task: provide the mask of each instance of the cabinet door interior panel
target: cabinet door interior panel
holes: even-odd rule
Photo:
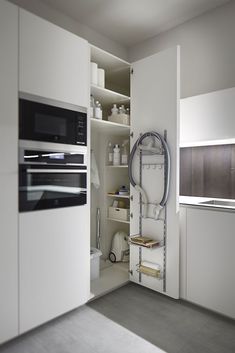
[[[18,7],[4,0],[0,2],[0,85],[0,148],[1,152],[0,157],[0,253],[0,343],[10,339],[18,334],[18,268],[18,253],[17,249],[18,243],[18,234],[17,229],[18,223],[17,210],[18,212],[17,191],[17,182],[18,178],[17,171],[17,124],[18,106],[17,102],[18,90],[18,75],[17,71],[18,63]]]
[[[73,104],[80,106],[87,107],[88,101],[88,85],[89,75],[88,42],[73,34],[20,8],[20,70],[19,83],[20,91]]]
[[[165,293],[177,299],[179,295],[179,212],[178,208],[179,160],[179,137],[178,133],[179,125],[179,47],[174,47],[138,61],[132,64],[133,72],[131,76],[131,129],[133,132],[133,138],[131,138],[131,146],[139,138],[140,134],[149,131],[155,131],[164,136],[164,131],[167,130],[167,141],[170,149],[171,161],[170,192],[167,204],[166,239],[166,259],[159,262],[163,269],[165,265],[166,280],[165,282],[166,286]],[[162,199],[164,184],[164,172],[160,168],[142,168],[142,186],[149,198],[148,202],[153,203],[159,203]],[[139,202],[139,193],[132,188],[133,200],[130,204],[133,217],[131,220],[131,233],[138,232]],[[161,221],[142,218],[142,229],[143,235],[148,235],[162,239],[164,233],[157,230],[156,224]],[[158,280],[150,281],[146,276],[142,276],[141,283],[155,290],[162,291],[163,284],[159,285]],[[133,168],[136,180],[139,180],[139,163],[134,163]],[[145,252],[145,258],[141,258],[145,261],[150,261],[151,256]],[[152,160],[148,155],[142,158],[147,163]]]

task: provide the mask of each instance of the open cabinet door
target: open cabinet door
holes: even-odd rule
[[[130,280],[174,298],[179,298],[179,100],[180,96],[179,55],[179,47],[175,47],[135,62],[132,66],[133,72],[131,76],[131,130],[133,134],[131,141],[131,149],[135,142],[144,132],[152,131],[159,132],[163,137],[165,133],[170,152],[171,162],[169,197],[165,208],[161,213],[160,220],[151,219],[151,207],[161,201],[164,189],[164,166],[161,165],[163,156],[142,156],[142,164],[140,168],[140,158],[137,154],[133,163],[133,174],[136,180],[141,183],[143,188],[147,192],[149,207],[148,218],[140,217],[140,194],[131,186],[132,200],[130,206],[131,217],[130,226],[130,236],[140,234],[158,240],[162,240],[161,246],[150,249],[130,244]],[[144,262],[148,265],[157,266],[161,271],[159,278],[144,274],[139,272],[139,266]]]

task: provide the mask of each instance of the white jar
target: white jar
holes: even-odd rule
[[[97,85],[98,83],[98,65],[96,63],[92,62],[90,64],[90,83],[94,85]]]
[[[118,144],[116,144],[113,150],[113,165],[120,165],[120,148]]]
[[[103,88],[105,87],[105,73],[104,69],[98,68],[98,86],[99,86]]]

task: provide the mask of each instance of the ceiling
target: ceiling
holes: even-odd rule
[[[40,0],[43,2],[60,11],[109,38],[127,47],[131,46],[172,28],[205,12],[228,2],[230,0],[65,0]]]

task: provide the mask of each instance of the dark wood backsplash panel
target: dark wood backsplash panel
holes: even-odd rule
[[[192,149],[192,195],[196,196],[200,196],[204,194],[205,183],[204,182],[204,151],[202,147],[200,147]]]
[[[181,148],[180,155],[180,194],[186,196],[195,196],[221,198],[235,198],[235,145],[221,145],[217,146],[210,146]]]
[[[183,195],[191,196],[192,194],[192,149],[190,148],[184,148],[180,149],[180,194]]]

